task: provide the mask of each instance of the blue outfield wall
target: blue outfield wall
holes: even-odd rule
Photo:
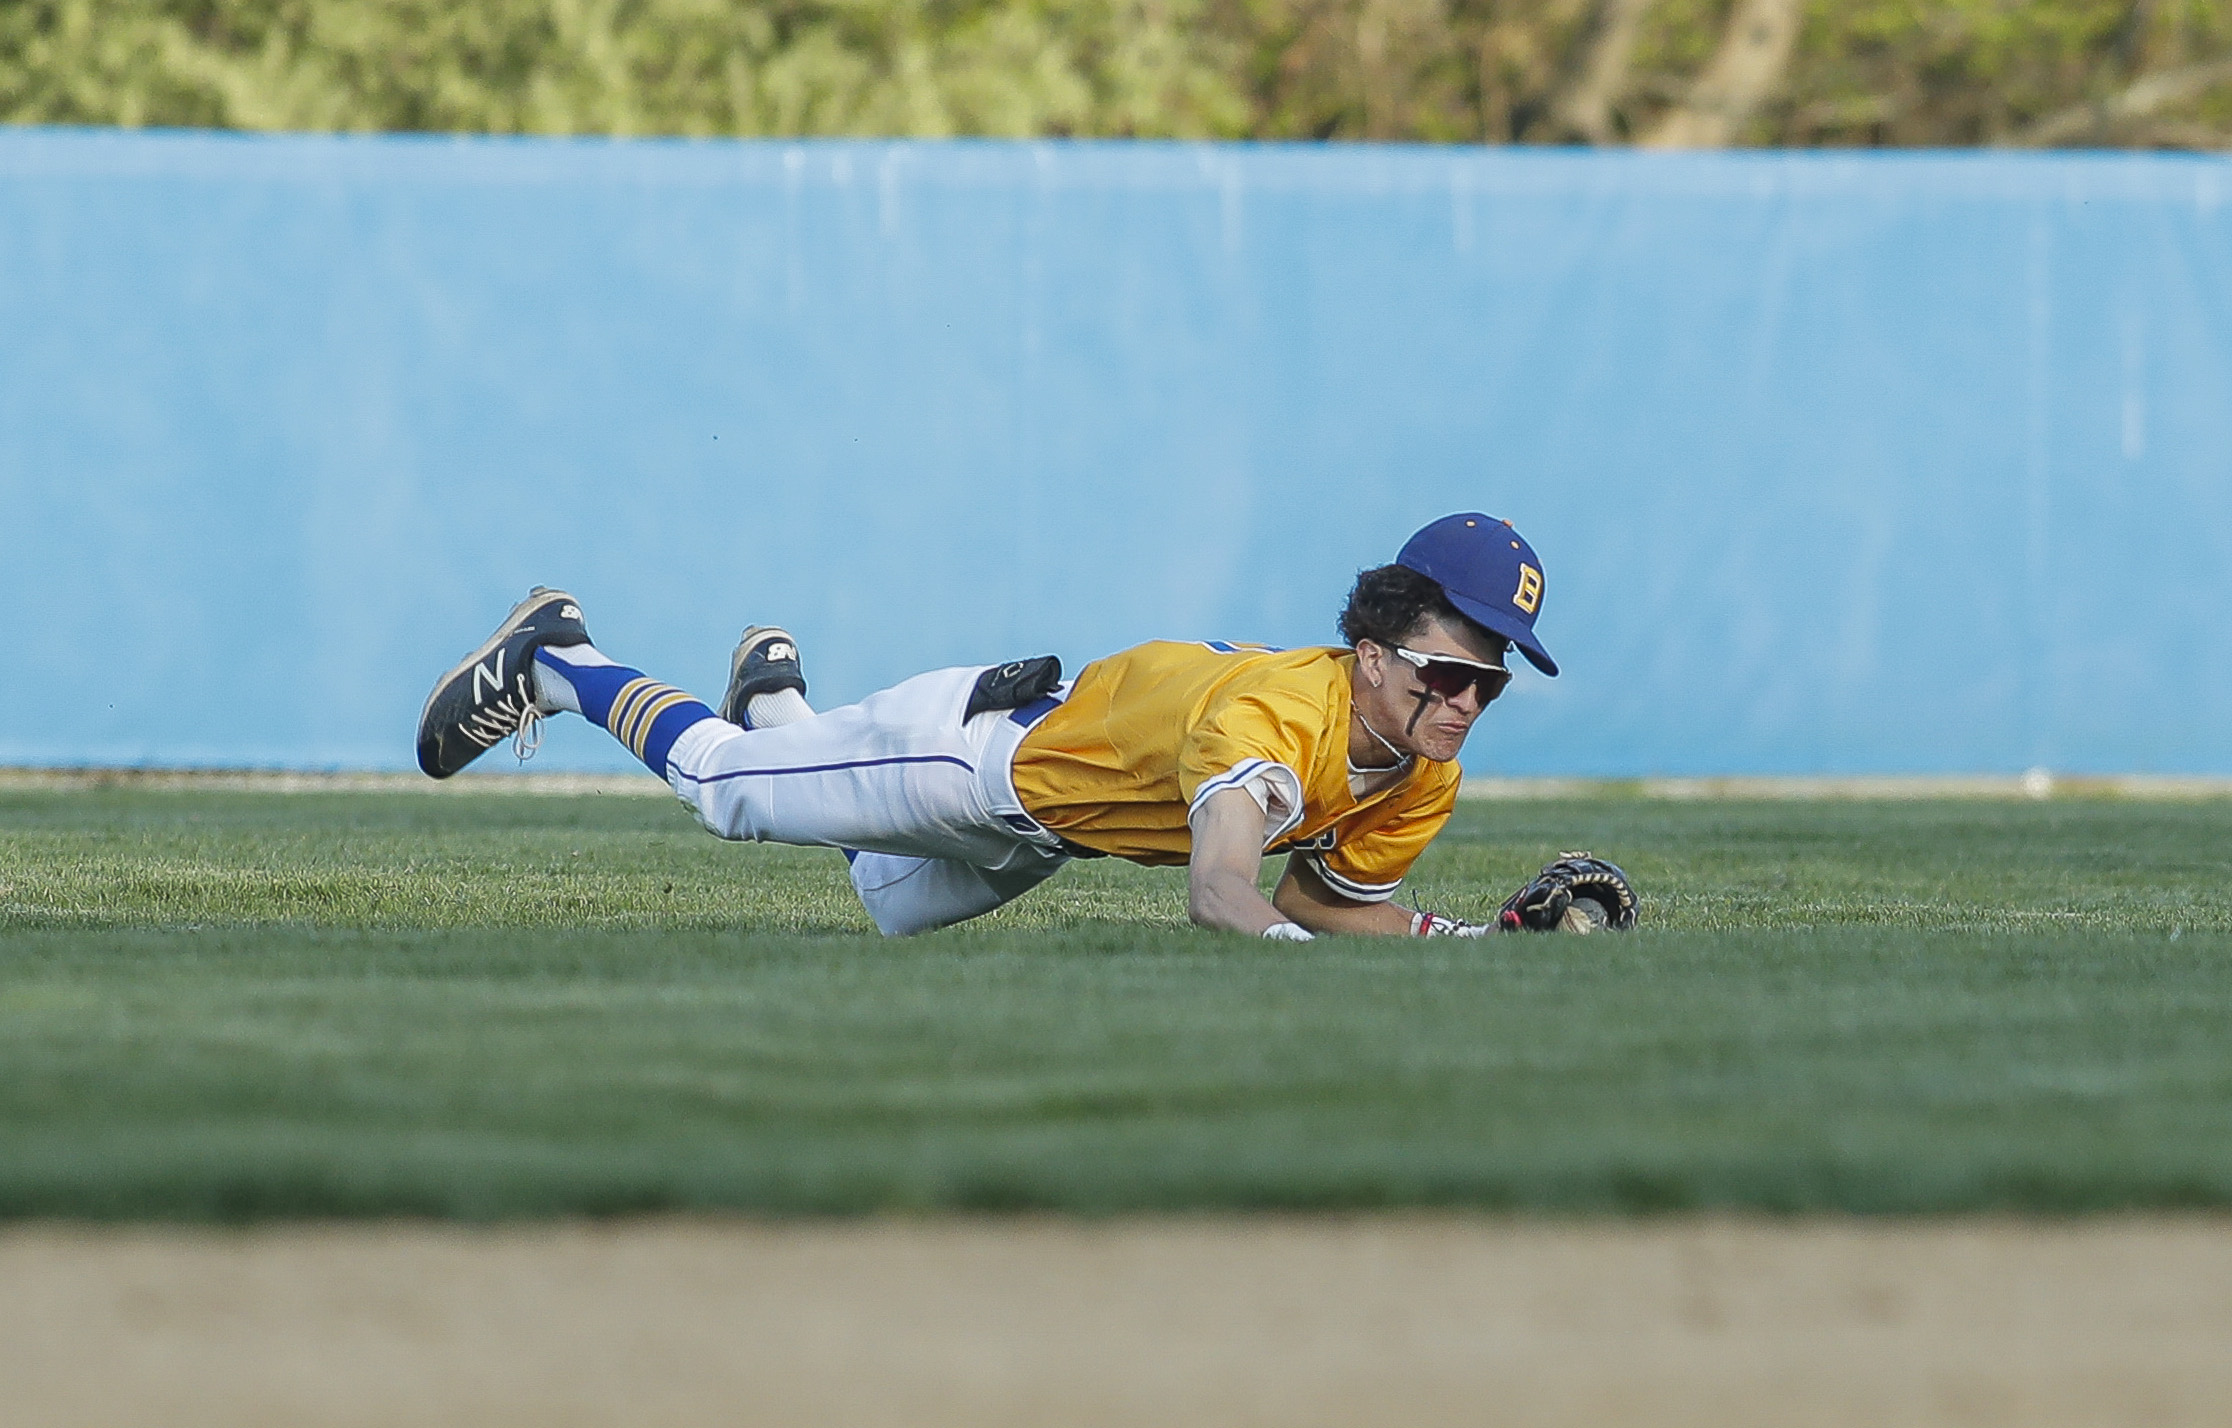
[[[1515,518],[1549,570],[1542,632],[1567,674],[1520,677],[1466,755],[1476,774],[2074,770],[2232,773],[2232,164],[2189,157],[1607,153],[1091,144],[603,142],[256,137],[0,130],[0,762],[405,767],[424,689],[533,582],[574,589],[612,653],[715,697],[739,626],[780,620],[802,636],[818,701],[843,701],[922,668],[1052,650],[1072,664],[1150,636],[1326,641],[1348,580],[1431,516],[1469,507]],[[552,737],[548,767],[623,767],[604,737],[576,726]]]

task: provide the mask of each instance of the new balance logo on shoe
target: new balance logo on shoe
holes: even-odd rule
[[[794,646],[785,642],[777,641],[767,645],[762,652],[764,660],[771,662],[792,660],[798,657]]]
[[[476,665],[473,670],[472,687],[472,701],[477,704],[483,701],[483,681],[487,682],[489,695],[500,695],[504,689],[504,679],[503,670],[505,651],[500,648],[494,652],[493,665]]]

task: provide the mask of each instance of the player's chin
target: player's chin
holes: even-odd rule
[[[1433,724],[1421,727],[1413,737],[1419,755],[1436,762],[1447,762],[1458,757],[1472,724],[1468,723],[1458,726]]]

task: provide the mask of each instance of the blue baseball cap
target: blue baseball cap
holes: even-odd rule
[[[1533,633],[1545,589],[1539,557],[1509,522],[1474,512],[1448,515],[1419,530],[1404,545],[1395,562],[1437,581],[1459,612],[1512,641],[1539,671],[1554,678],[1559,668]]]

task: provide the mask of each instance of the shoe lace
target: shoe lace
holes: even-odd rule
[[[532,758],[542,742],[544,714],[530,702],[519,718],[518,724],[513,734],[513,748],[516,759],[522,763]]]
[[[507,692],[504,697],[474,711],[462,724],[467,736],[483,748],[490,748],[503,739],[511,739],[516,759],[523,763],[532,757],[542,743],[544,715],[526,689],[516,688]]]

